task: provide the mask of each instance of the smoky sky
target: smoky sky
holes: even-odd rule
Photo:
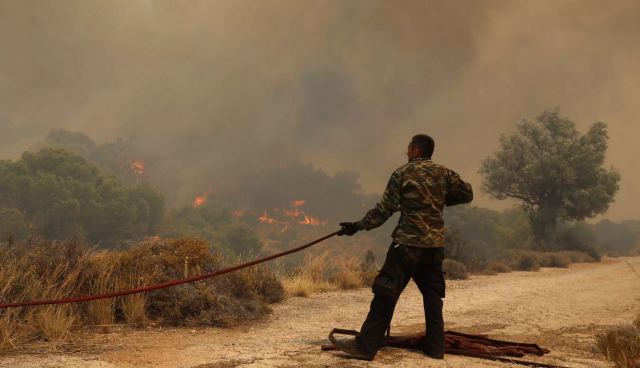
[[[187,201],[195,192],[225,192],[237,182],[293,162],[305,162],[331,173],[350,171],[358,172],[364,192],[381,192],[392,170],[403,163],[407,142],[414,133],[430,133],[436,140],[435,160],[453,168],[476,186],[477,204],[499,208],[507,206],[480,193],[479,162],[497,149],[500,135],[511,133],[522,118],[533,118],[549,107],[559,107],[562,114],[571,117],[583,132],[595,121],[607,122],[610,137],[607,164],[616,167],[622,175],[620,191],[606,216],[614,219],[639,218],[640,176],[635,158],[639,156],[640,116],[640,3],[633,1],[370,1],[360,0],[310,1],[154,1],[150,0],[94,1],[0,0],[0,158],[14,158],[43,138],[50,129],[63,128],[86,133],[100,143],[123,137],[153,158],[158,170],[181,179],[176,191]]]

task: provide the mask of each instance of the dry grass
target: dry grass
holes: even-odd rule
[[[333,270],[334,264],[328,258],[327,252],[318,256],[306,256],[302,264],[290,275],[285,277],[282,281],[286,295],[304,297],[319,292],[333,290],[337,289],[336,285],[330,281],[330,275]]]
[[[121,304],[122,312],[124,317],[124,321],[129,324],[140,324],[145,322],[147,318],[145,310],[146,298],[144,294],[134,294],[127,296],[123,297]]]
[[[98,294],[107,292],[113,290],[113,273],[115,265],[114,258],[106,254],[100,254],[91,260],[91,266],[95,271],[95,277],[90,278],[88,282],[89,286],[88,289],[91,294]],[[115,299],[102,299],[87,303],[87,311],[86,313],[87,323],[94,325],[112,325],[115,321]]]
[[[52,346],[69,341],[74,330],[84,326],[103,326],[118,323],[139,324],[150,319],[164,325],[234,325],[264,316],[269,311],[268,304],[283,299],[283,286],[267,268],[258,267],[241,272],[233,273],[213,280],[114,299],[97,300],[87,303],[8,309],[0,310],[0,350],[15,349],[29,341],[49,341]],[[32,239],[23,243],[0,244],[0,302],[51,299],[108,292],[164,282],[220,269],[225,262],[220,255],[212,253],[207,242],[195,239],[164,240],[142,243],[127,251],[95,251],[75,242],[52,242]]]
[[[326,291],[354,289],[369,285],[375,276],[372,270],[374,260],[370,256],[361,263],[354,258],[338,261],[329,259],[327,253],[316,256],[307,255],[301,265],[291,272],[282,277],[282,282],[287,296],[292,296],[305,297],[315,293]]]
[[[0,300],[7,302],[40,299],[52,299],[75,293],[81,283],[81,266],[89,255],[86,251],[73,242],[67,244],[49,243],[47,247],[24,248],[22,244],[5,244],[0,249]],[[78,319],[76,309],[71,306],[53,305],[0,311],[0,350],[15,348],[30,340],[41,340],[57,343],[65,342],[70,336],[70,330]]]
[[[360,288],[364,285],[363,274],[362,269],[359,263],[356,259],[351,259],[344,262],[338,269],[335,273],[333,278],[333,282],[337,285],[339,289],[344,289],[344,290]]]
[[[61,343],[65,341],[70,337],[72,328],[75,322],[77,317],[72,309],[72,306],[68,305],[52,305],[50,306],[37,307],[30,324],[35,328],[39,335],[38,337],[45,341],[57,343]]]
[[[599,351],[615,364],[618,368],[635,368],[640,367],[640,314],[633,323],[612,328],[605,332],[596,336],[596,345]]]

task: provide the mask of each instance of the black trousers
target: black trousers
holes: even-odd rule
[[[382,345],[386,330],[390,324],[398,298],[412,277],[422,294],[426,325],[426,334],[424,342],[423,351],[430,355],[440,355],[444,353],[445,343],[444,339],[443,302],[445,295],[445,284],[442,267],[444,252],[443,248],[422,248],[392,243],[389,249],[383,266],[373,284],[374,297],[371,303],[370,310],[357,338],[358,343],[369,353],[375,354]]]

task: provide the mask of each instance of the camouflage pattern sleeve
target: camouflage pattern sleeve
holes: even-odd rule
[[[367,212],[363,219],[356,223],[360,229],[364,229],[369,230],[380,226],[395,212],[399,210],[402,196],[402,181],[400,172],[396,171],[390,178],[382,198],[380,202],[372,209]]]
[[[446,178],[447,186],[447,190],[445,198],[445,206],[452,206],[465,203],[470,203],[473,199],[473,193],[472,188],[470,184],[463,181],[457,173],[451,170],[447,170]]]

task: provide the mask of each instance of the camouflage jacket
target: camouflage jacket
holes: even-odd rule
[[[400,219],[392,235],[393,240],[398,243],[412,246],[429,248],[444,246],[444,230],[443,211],[444,207],[469,202],[474,198],[471,185],[463,181],[457,173],[433,162],[429,159],[417,158],[397,169],[391,176],[381,201],[372,209],[367,212],[363,219],[357,222],[358,228],[368,230],[381,226],[395,211],[401,211]]]

